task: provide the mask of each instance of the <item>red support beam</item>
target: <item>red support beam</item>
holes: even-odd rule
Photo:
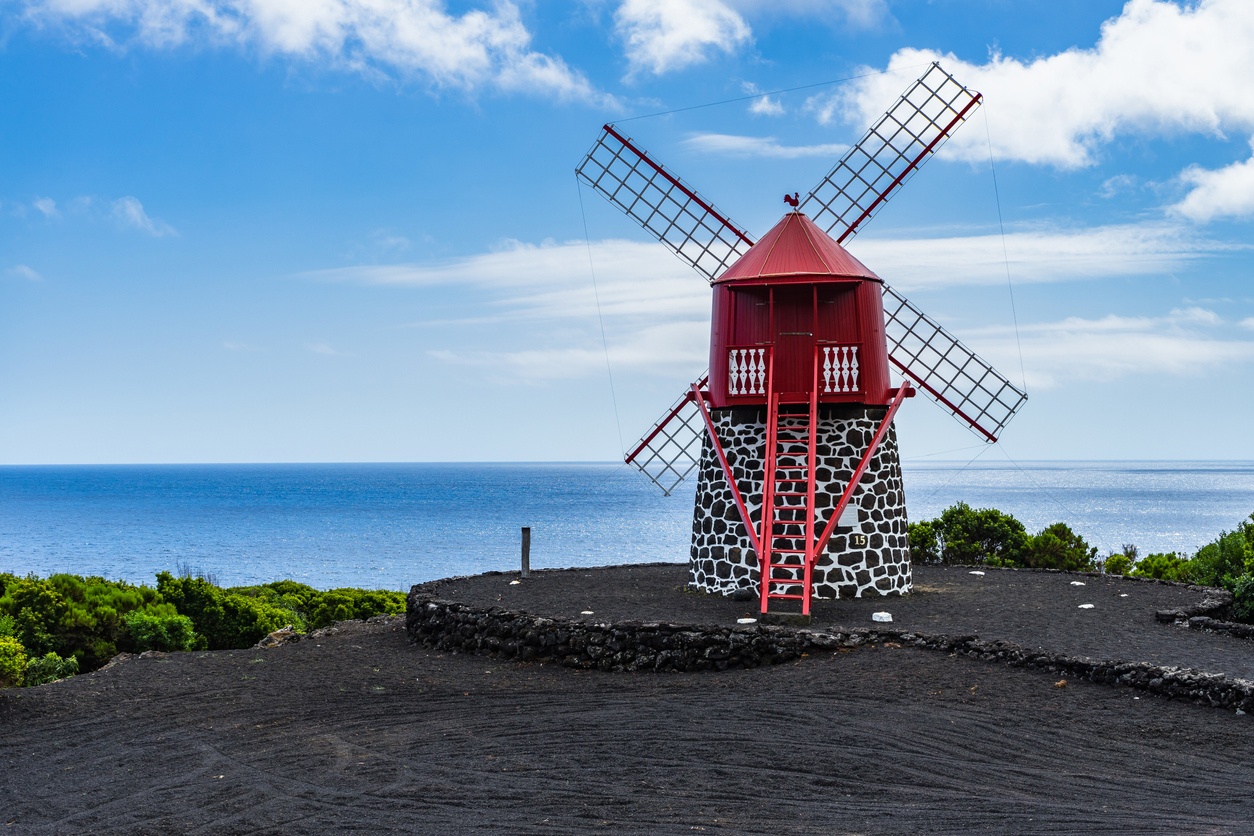
[[[750,515],[744,502],[735,477],[729,464],[702,395],[695,383],[692,387],[692,395],[699,408],[706,426],[707,432],[721,465],[722,469],[730,487],[745,528],[748,533],[756,554],[760,556],[762,552],[759,538],[753,528]]]
[[[908,382],[903,382],[890,405],[886,414],[870,445],[861,460],[815,547],[814,553],[816,561],[825,551],[829,540],[840,518],[851,499],[875,452],[885,436],[894,416],[904,399],[914,395],[914,391]]]
[[[624,459],[624,463],[631,463],[664,428],[683,408],[689,400],[693,400],[693,396],[690,391],[686,397],[681,399],[657,424],[654,428]],[[708,375],[693,385],[693,389],[696,390],[707,385]]]

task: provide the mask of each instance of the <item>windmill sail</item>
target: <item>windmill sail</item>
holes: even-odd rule
[[[953,130],[974,112],[981,100],[980,94],[972,92],[958,82],[937,63],[933,64],[870,129],[809,194],[800,207],[817,225],[842,244],[853,237],[865,222],[879,210],[887,200],[939,147]]]
[[[698,466],[705,434],[704,423],[698,406],[694,403],[691,390],[687,390],[640,440],[630,453],[625,457],[625,461],[636,466],[667,495]],[[704,374],[694,386],[699,390],[704,390],[709,376]]]
[[[711,282],[753,245],[753,240],[692,189],[608,123],[576,171],[578,176],[623,211]]]
[[[897,292],[883,284],[885,324],[890,362],[905,376],[912,380],[931,398],[989,442],[995,442],[1005,426],[1027,399],[1027,395]]]

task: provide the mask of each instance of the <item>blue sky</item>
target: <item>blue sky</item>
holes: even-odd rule
[[[558,3],[377,0],[0,0],[0,463],[441,460],[614,460],[707,364],[709,290],[705,283],[592,192],[578,189],[572,172],[606,120],[614,122],[757,235],[782,215],[784,192],[807,191],[933,58],[985,97],[985,106],[850,244],[855,255],[1030,392],[993,459],[1252,459],[1254,295],[1249,286],[1254,195],[1254,7],[1244,0],[1099,2],[1008,0],[625,0]],[[932,403],[916,398],[897,418],[905,458],[971,458],[981,444]]]

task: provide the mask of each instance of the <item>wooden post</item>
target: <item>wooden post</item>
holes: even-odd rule
[[[530,570],[530,549],[531,531],[530,527],[522,527],[521,532],[522,541],[521,542],[521,578],[528,578]]]

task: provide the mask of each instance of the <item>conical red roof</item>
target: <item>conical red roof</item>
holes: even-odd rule
[[[716,283],[740,281],[754,281],[766,278],[796,276],[825,276],[879,279],[875,274],[820,229],[805,215],[799,212],[790,212],[717,279]]]

